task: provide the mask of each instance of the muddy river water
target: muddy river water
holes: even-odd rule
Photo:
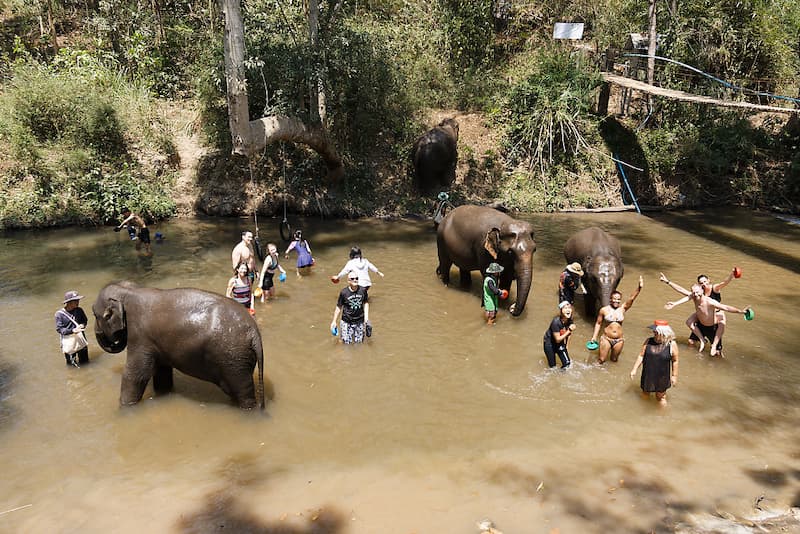
[[[0,247],[0,532],[93,532],[472,533],[480,520],[489,519],[504,533],[671,531],[713,512],[747,515],[758,508],[781,511],[800,502],[800,226],[763,214],[735,210],[713,212],[528,215],[536,231],[535,277],[526,312],[517,319],[502,310],[495,327],[484,325],[476,273],[471,292],[444,286],[436,279],[436,237],[428,221],[300,221],[317,261],[314,273],[299,280],[294,274],[294,256],[281,262],[290,271],[274,302],[258,305],[256,318],[263,336],[271,395],[265,413],[241,413],[216,386],[176,373],[174,393],[155,397],[149,385],[141,404],[123,410],[117,405],[125,354],[105,354],[90,335],[90,363],[77,370],[64,365],[52,317],[68,288],[81,292],[92,330],[91,305],[99,289],[111,280],[128,279],[156,288],[197,287],[223,293],[230,275],[230,253],[244,228],[254,227],[247,219],[193,219],[163,223],[151,228],[167,237],[150,258],[139,257],[123,232],[79,228],[1,234]],[[594,321],[577,312],[572,368],[564,372],[548,370],[541,346],[542,335],[556,311],[556,288],[564,242],[571,233],[596,224],[620,239],[627,271],[619,287],[626,298],[642,274],[646,285],[624,322],[626,345],[619,362],[598,366],[585,346]],[[753,322],[729,313],[723,360],[700,354],[686,344],[691,303],[666,312],[662,305],[679,296],[658,280],[659,270],[687,288],[701,272],[720,282],[736,264],[745,274],[722,291],[725,304],[755,307]],[[370,290],[373,336],[362,346],[338,345],[328,330],[339,288],[327,278],[339,271],[354,243],[385,273]],[[680,383],[668,392],[668,408],[641,399],[628,375],[648,325],[656,318],[668,319],[676,331],[681,354]],[[278,239],[276,221],[260,220],[262,239]]]

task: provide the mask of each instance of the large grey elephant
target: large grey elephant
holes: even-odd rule
[[[454,180],[457,160],[457,145],[459,133],[459,123],[452,118],[444,120],[438,125],[421,136],[414,144],[411,155],[414,169],[414,184],[418,191],[428,193],[441,189],[449,188]]]
[[[504,213],[493,208],[469,205],[464,205],[454,209],[445,216],[437,230],[437,241],[439,264],[437,271],[445,285],[449,283],[450,269],[453,264],[460,268],[461,286],[468,287],[471,282],[471,271],[478,270],[483,274],[490,263],[495,262],[503,266],[505,270],[501,273],[499,286],[503,289],[509,289],[512,281],[516,280],[516,302],[509,307],[512,315],[519,316],[524,310],[531,286],[533,273],[532,261],[536,246],[533,229],[528,222],[515,219]]]
[[[100,292],[92,308],[95,318],[95,333],[98,344],[108,353],[119,353],[127,347],[127,358],[122,377],[120,399],[122,406],[139,402],[150,379],[156,392],[166,392],[173,388],[173,368],[193,377],[216,384],[242,408],[251,409],[257,404],[253,376],[254,367],[258,366],[258,399],[260,407],[264,408],[263,352],[261,337],[256,322],[242,305],[220,295],[198,289],[184,288],[166,290],[140,287],[130,281],[107,284]]]
[[[624,269],[620,244],[616,238],[598,227],[591,227],[580,231],[571,236],[565,244],[564,255],[567,263],[577,262],[581,264],[584,273],[582,281],[587,293],[585,297],[585,307],[587,315],[594,317],[600,307],[608,305],[610,301],[610,295],[617,287],[624,274]]]

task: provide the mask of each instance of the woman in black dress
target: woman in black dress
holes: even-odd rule
[[[649,327],[653,332],[653,336],[645,341],[630,374],[633,380],[640,365],[642,365],[641,388],[644,396],[648,397],[653,392],[660,405],[666,406],[666,390],[677,383],[679,363],[679,355],[674,333],[667,321],[657,320]]]

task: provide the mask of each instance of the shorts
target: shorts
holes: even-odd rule
[[[139,233],[138,235],[140,242],[146,244],[150,244],[151,242],[149,230],[146,226],[143,228],[139,229]]]
[[[718,323],[710,326],[702,325],[700,322],[694,323],[700,331],[704,338],[707,338],[709,342],[713,343],[718,327]],[[718,350],[722,350],[722,339],[720,338],[717,348]],[[697,340],[696,335],[693,339]]]
[[[354,323],[350,323],[342,321],[340,325],[340,330],[342,342],[346,344],[357,343],[362,343],[364,339],[364,322]]]
[[[265,272],[262,287],[263,290],[267,290],[273,287],[274,285],[273,276],[274,278],[274,272]]]

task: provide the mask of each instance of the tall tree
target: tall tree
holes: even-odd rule
[[[218,0],[225,19],[224,43],[225,69],[229,122],[233,144],[233,153],[252,158],[263,151],[265,145],[278,141],[288,141],[305,144],[321,155],[328,171],[328,179],[337,180],[343,172],[343,163],[322,122],[313,121],[308,125],[298,118],[281,115],[270,115],[251,121],[249,117],[249,104],[244,63],[246,52],[240,0]],[[309,83],[319,87],[319,79],[315,77]],[[312,117],[320,112],[318,103],[312,113]]]

